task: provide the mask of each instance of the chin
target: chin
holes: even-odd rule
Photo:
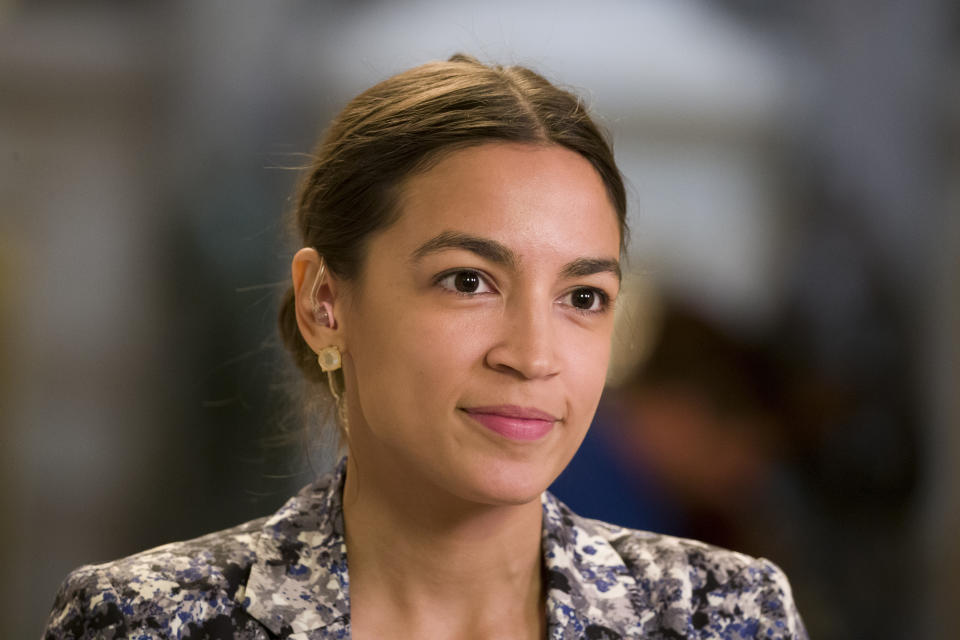
[[[539,499],[541,494],[547,489],[559,473],[552,473],[553,465],[542,463],[498,460],[485,462],[470,469],[471,477],[467,480],[469,488],[464,492],[466,497],[478,502],[493,505],[523,505]]]

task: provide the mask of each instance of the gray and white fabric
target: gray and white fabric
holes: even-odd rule
[[[350,638],[349,576],[341,502],[345,460],[335,472],[304,488],[274,515],[188,541],[168,544],[113,562],[82,567],[70,574],[59,591],[44,636],[47,640],[67,638],[102,639],[216,638],[241,640]],[[543,493],[542,551],[546,585],[548,637],[553,639],[743,640],[807,640],[807,635],[793,601],[786,577],[773,563],[695,541],[628,529],[579,517],[549,493]]]

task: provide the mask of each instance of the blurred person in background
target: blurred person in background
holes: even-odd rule
[[[759,502],[766,496],[778,460],[788,444],[789,413],[785,406],[785,372],[765,347],[737,337],[693,308],[675,300],[666,300],[652,349],[643,362],[604,395],[594,425],[577,455],[551,489],[573,508],[597,518],[619,520],[632,527],[653,529],[744,549],[757,548],[757,540],[769,537],[770,529],[750,520]],[[585,492],[583,488],[599,484],[609,491]],[[596,492],[609,498],[597,500]]]
[[[303,183],[295,216],[302,248],[292,259],[293,284],[281,308],[281,333],[308,383],[304,405],[316,404],[327,386],[346,455],[333,473],[308,486],[274,515],[187,542],[173,543],[110,563],[80,568],[70,575],[57,595],[45,637],[294,637],[807,638],[784,574],[769,561],[687,540],[580,518],[545,490],[573,457],[592,419],[605,381],[626,230],[626,197],[610,147],[577,98],[523,67],[491,67],[459,55],[396,75],[356,97],[333,122]],[[733,455],[731,471],[744,459],[761,452]]]
[[[909,369],[909,363],[893,345],[878,350],[876,338],[890,339],[870,325],[896,316],[871,311],[840,347],[832,340],[833,357],[846,352],[842,367],[827,367],[822,350],[814,345],[816,326],[792,308],[770,326],[749,330],[728,325],[672,293],[647,295],[638,306],[651,308],[638,315],[656,318],[641,328],[641,360],[605,391],[593,424],[575,457],[550,489],[577,513],[638,528],[651,529],[776,558],[791,573],[809,625],[842,637],[877,637],[897,623],[874,619],[875,603],[880,597],[889,607],[908,612],[915,602],[897,578],[911,561],[902,539],[922,469],[909,403],[910,389],[894,385]],[[866,307],[886,303],[882,282],[873,276]],[[881,594],[863,587],[865,582],[885,585]],[[860,256],[867,271],[870,259]]]

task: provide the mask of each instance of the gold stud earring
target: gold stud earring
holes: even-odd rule
[[[325,372],[329,373],[338,369],[342,366],[341,353],[338,347],[334,345],[330,345],[321,349],[317,356],[319,367]]]
[[[337,408],[337,416],[344,434],[349,440],[349,427],[347,417],[346,404],[343,392],[335,379],[335,372],[342,368],[342,355],[338,347],[334,345],[330,345],[321,349],[317,354],[317,361],[322,371],[326,373],[329,387]],[[320,303],[318,296],[325,275],[326,267],[325,260],[321,258],[317,275],[311,289],[311,298],[315,320],[319,324],[333,328],[334,322],[331,316],[329,303]],[[344,380],[340,376],[340,386]]]
[[[322,371],[326,372],[330,392],[334,399],[337,409],[337,415],[345,436],[349,439],[349,426],[347,417],[346,404],[342,391],[335,380],[336,374],[335,372],[341,369],[342,363],[342,356],[338,347],[334,345],[330,345],[321,349],[317,355],[318,363]]]

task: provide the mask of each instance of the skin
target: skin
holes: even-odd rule
[[[349,429],[349,461],[343,502],[351,583],[351,615],[354,637],[543,638],[545,631],[540,564],[541,494],[564,468],[584,438],[604,385],[613,326],[613,305],[619,290],[620,229],[601,178],[585,158],[559,146],[489,143],[451,153],[403,185],[398,222],[371,237],[361,276],[350,283],[328,276],[317,297],[333,319],[330,325],[317,322],[311,292],[320,261],[313,248],[298,251],[292,266],[300,330],[315,352],[332,343],[342,350]],[[504,405],[535,408],[555,418],[548,433],[535,440],[519,441],[502,436],[471,417],[470,409]]]

